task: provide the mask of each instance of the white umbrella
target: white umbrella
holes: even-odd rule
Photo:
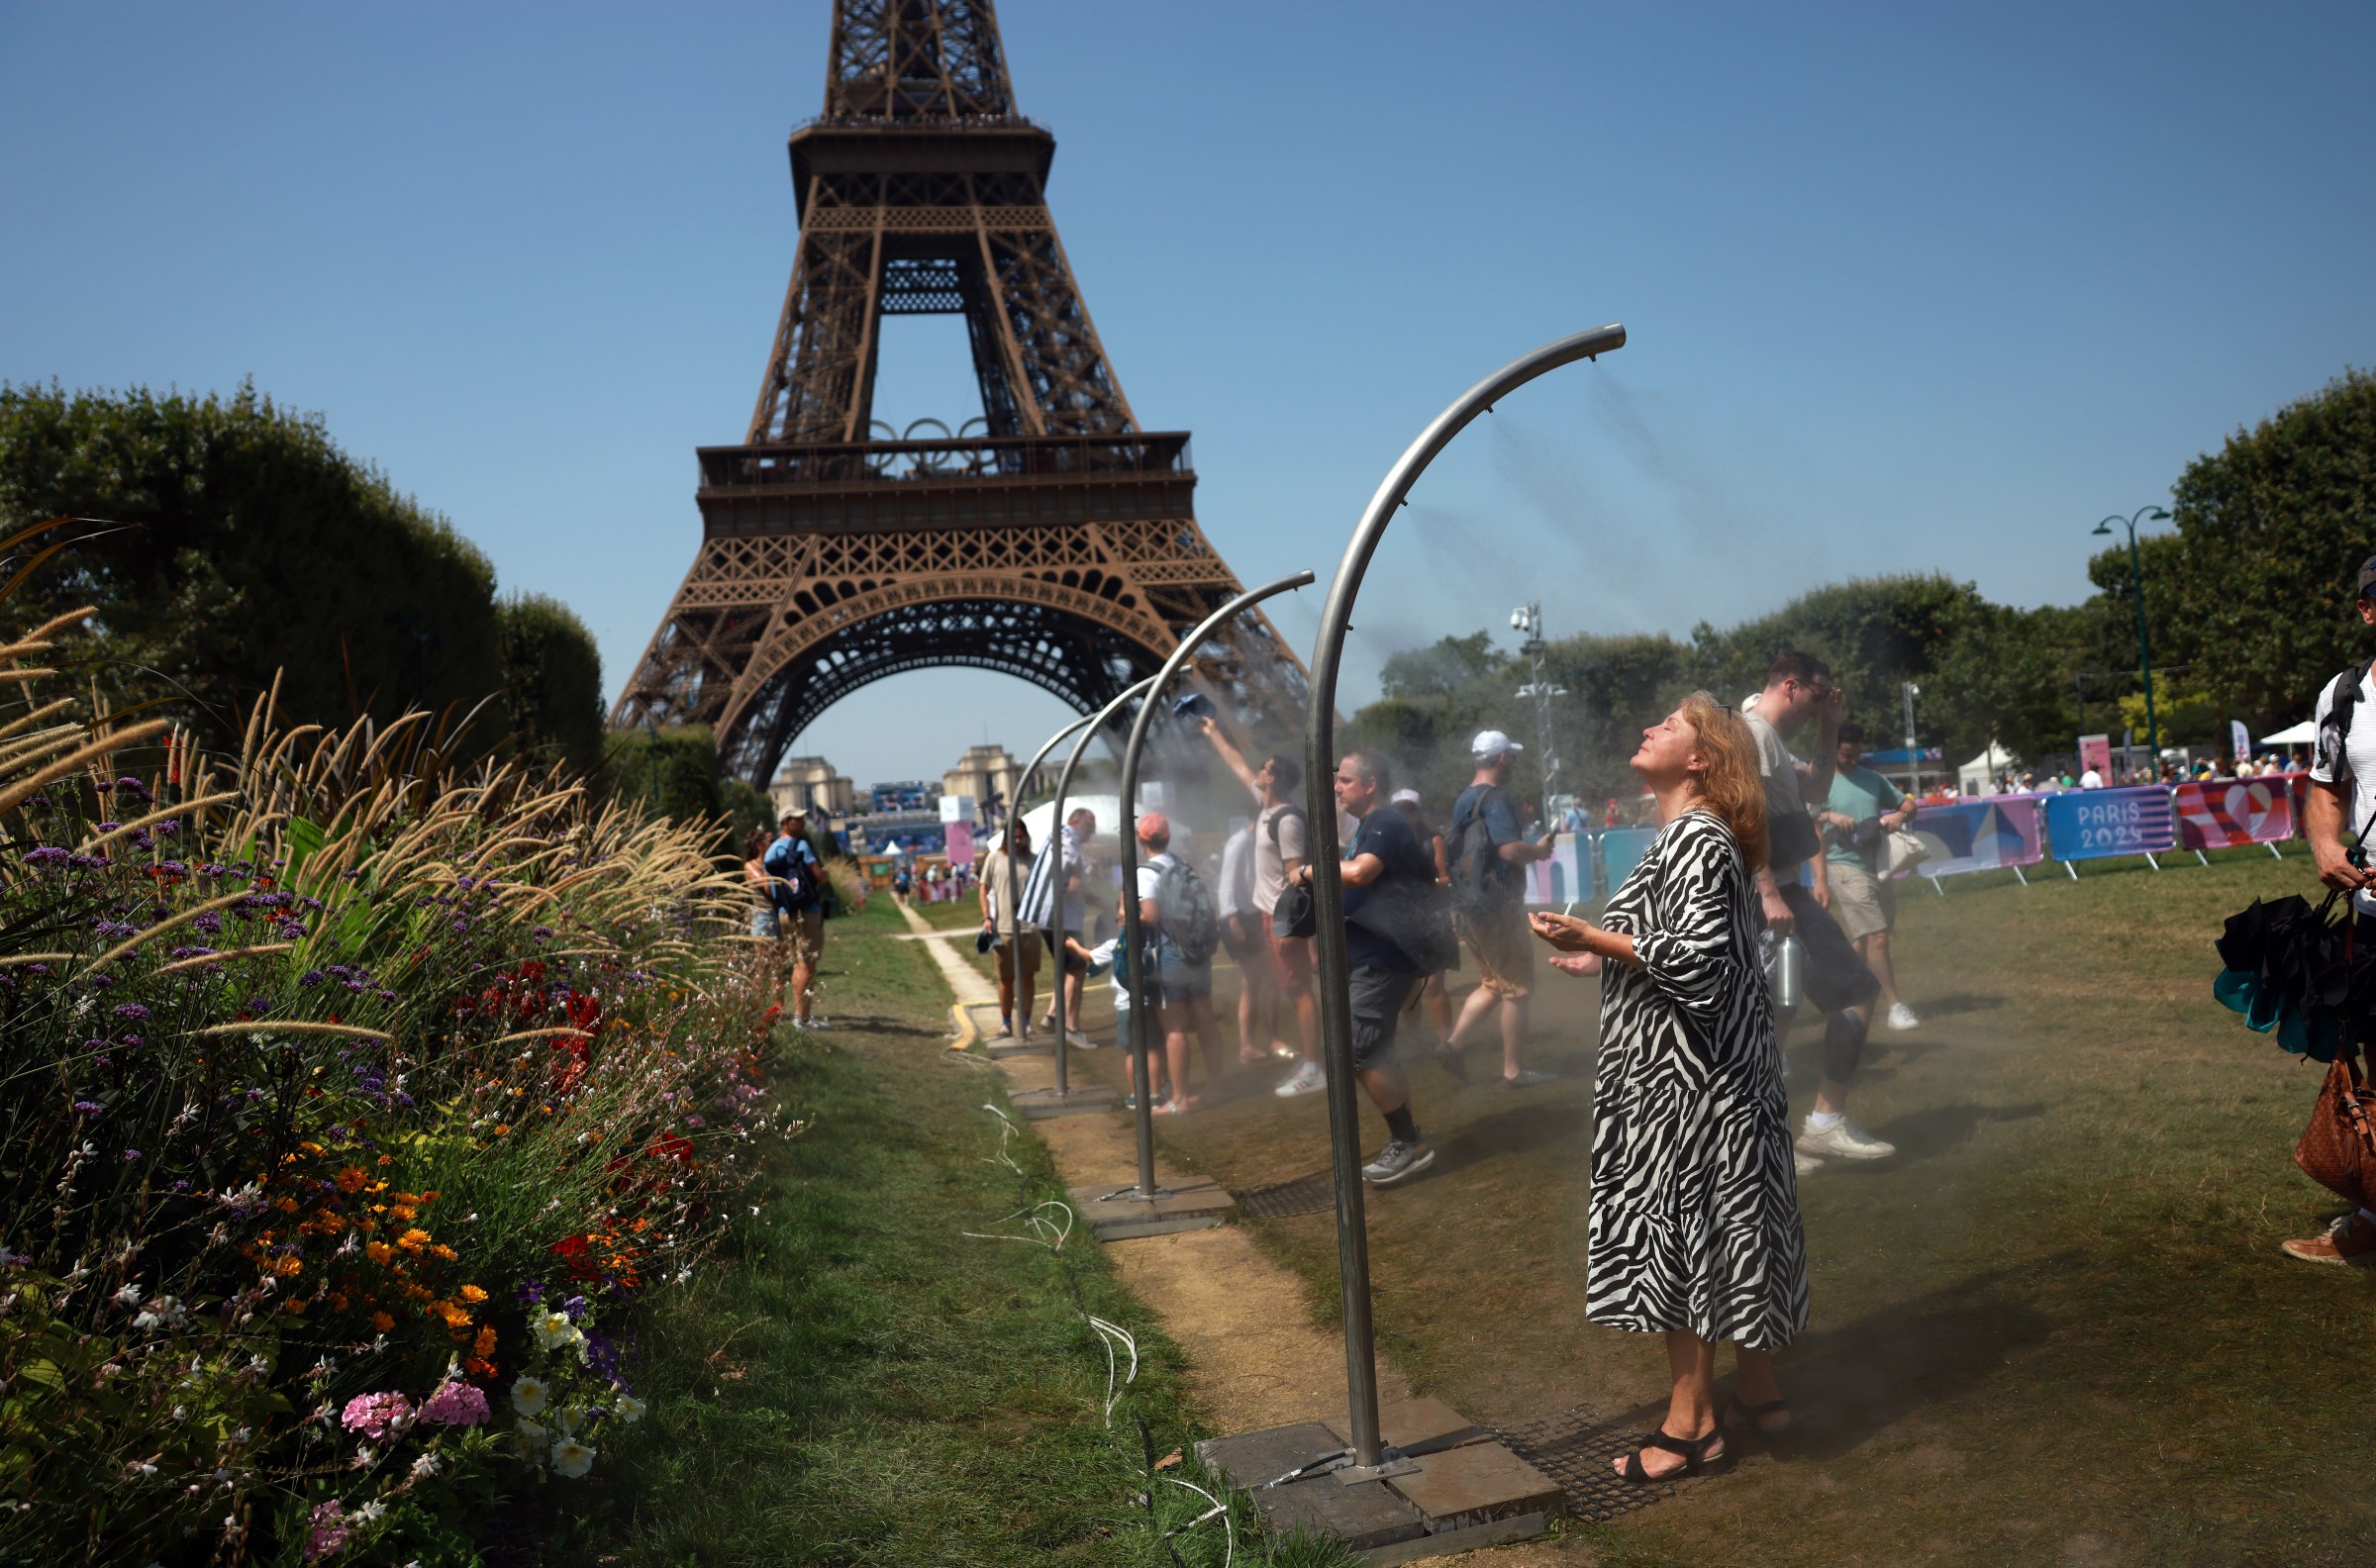
[[[2305,721],[2292,727],[2261,737],[2256,743],[2262,746],[2306,744],[2316,740],[2316,721]]]

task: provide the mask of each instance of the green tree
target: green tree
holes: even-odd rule
[[[712,732],[704,726],[625,731],[613,736],[600,781],[611,799],[640,801],[661,814],[684,823],[720,820],[725,810]]]
[[[1482,630],[1465,637],[1444,637],[1429,647],[1400,651],[1388,657],[1381,669],[1381,691],[1387,698],[1416,699],[1449,696],[1498,670],[1511,661],[1493,647],[1489,633]]]
[[[499,601],[497,611],[503,665],[505,711],[514,735],[549,748],[576,771],[588,772],[601,762],[604,738],[600,658],[594,638],[581,620],[561,602],[542,595],[519,595]]]
[[[2145,561],[2148,612],[2156,663],[2185,664],[2190,682],[2259,730],[2308,717],[2322,681],[2369,651],[2364,631],[2351,611],[2356,569],[2376,545],[2376,374],[2348,369],[2342,376],[2190,463],[2174,488],[2176,535],[2157,537]]]
[[[0,386],[0,524],[17,526],[64,515],[99,520],[29,581],[15,607],[26,620],[92,603],[109,660],[93,676],[118,699],[154,689],[144,668],[162,676],[192,714],[209,713],[236,728],[255,695],[281,676],[281,711],[296,722],[345,723],[364,713],[386,719],[410,705],[472,707],[504,684],[491,564],[449,525],[333,444],[319,418],[286,412],[245,384],[234,397],[65,392],[54,386]]]

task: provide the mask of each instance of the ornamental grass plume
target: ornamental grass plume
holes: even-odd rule
[[[160,722],[134,724],[46,691],[25,660],[73,652],[70,616],[0,647],[0,1558],[180,1560],[196,1550],[260,1561],[368,1545],[518,1462],[488,1429],[489,1391],[574,1409],[622,1409],[621,1354],[645,1290],[697,1268],[754,1168],[748,1146],[790,1130],[767,1093],[768,998],[736,954],[742,889],[710,858],[707,833],[590,797],[574,779],[516,760],[480,760],[465,718],[415,713],[336,731],[281,723],[271,693],[257,700],[236,752],[217,755]],[[527,1461],[559,1467],[542,1436]]]

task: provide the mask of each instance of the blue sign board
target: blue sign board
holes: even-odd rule
[[[2176,826],[2169,790],[2158,785],[2117,789],[2071,791],[2044,797],[2044,817],[2052,858],[2061,861],[2155,853],[2175,847]]]
[[[1656,836],[1656,829],[1610,829],[1600,835],[1603,864],[1601,884],[1605,897],[1612,896],[1631,874]]]

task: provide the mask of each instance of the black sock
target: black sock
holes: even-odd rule
[[[1392,1137],[1409,1142],[1420,1141],[1419,1129],[1406,1105],[1383,1115]]]

